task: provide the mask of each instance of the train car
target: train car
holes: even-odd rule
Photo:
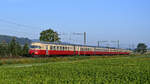
[[[29,54],[33,56],[51,56],[58,55],[56,56],[61,55],[126,55],[130,54],[130,52],[126,50],[122,49],[108,48],[104,48],[93,46],[78,45],[74,44],[69,44],[59,43],[41,42],[33,42],[30,47]]]

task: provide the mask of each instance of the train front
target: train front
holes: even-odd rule
[[[41,54],[41,47],[40,43],[32,43],[30,46],[29,55],[34,56],[42,55]]]

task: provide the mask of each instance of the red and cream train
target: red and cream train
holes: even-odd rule
[[[55,43],[51,43],[47,42],[49,43],[43,42],[33,42],[31,45],[29,52],[30,55],[35,56],[45,56],[43,55],[47,56],[60,55],[126,55],[130,54],[131,51],[123,49],[107,48],[98,47],[94,46],[89,46],[79,45],[71,44]]]

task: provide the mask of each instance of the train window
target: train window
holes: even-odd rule
[[[69,47],[69,50],[72,50],[72,47]]]
[[[58,48],[60,47],[56,46],[56,50],[60,49]]]
[[[41,49],[44,49],[43,45],[42,47],[41,45]]]
[[[53,50],[53,48],[54,47],[50,46],[50,50]]]
[[[70,47],[68,47],[68,52],[70,49]]]
[[[66,47],[64,47],[64,50],[66,50]]]
[[[55,47],[51,46],[51,50],[54,50],[54,48]]]
[[[70,46],[70,50],[73,50],[72,46],[71,48]]]
[[[59,50],[61,50],[61,47],[59,45]]]
[[[58,50],[58,46],[56,46],[56,50]]]
[[[59,47],[60,46],[57,46],[57,50],[60,50]]]
[[[80,51],[82,51],[82,48],[80,48]]]
[[[40,48],[42,47],[33,45],[29,47],[31,48],[35,48],[42,49]]]
[[[53,50],[56,50],[54,48],[56,47],[52,46]]]
[[[67,50],[69,50],[69,47],[67,47]]]
[[[64,50],[63,49],[60,45],[60,50]]]
[[[64,50],[66,50],[66,47],[64,47]]]
[[[55,48],[56,47],[52,46],[53,49],[51,50],[55,50]]]
[[[64,49],[65,50],[67,50],[65,46]]]
[[[53,50],[56,50],[56,46],[53,46]]]
[[[50,46],[50,50],[52,50],[52,46]]]
[[[63,52],[65,49],[65,47],[63,47]]]
[[[61,47],[62,52],[63,51],[63,47]]]
[[[68,47],[66,47],[67,52],[68,51]]]

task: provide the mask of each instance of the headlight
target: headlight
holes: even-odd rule
[[[33,52],[36,54],[38,54],[38,51]]]

